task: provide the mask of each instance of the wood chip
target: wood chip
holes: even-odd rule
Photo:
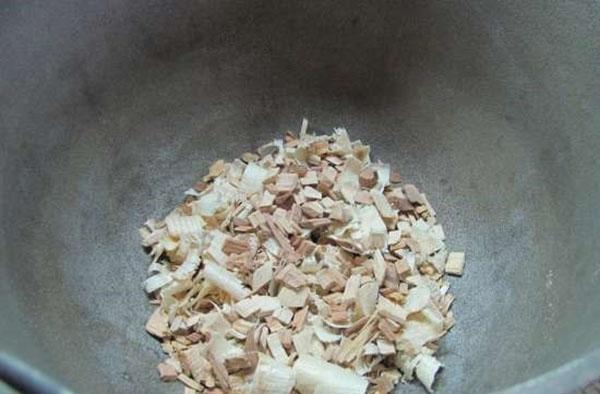
[[[403,260],[399,260],[395,262],[395,267],[398,275],[401,280],[405,280],[410,274],[411,276],[411,267]]]
[[[390,322],[386,319],[380,319],[378,323],[378,328],[386,339],[393,342],[396,340],[397,336],[395,332],[394,328]]]
[[[307,171],[300,181],[302,185],[307,186],[317,185],[318,183],[318,179],[317,172],[315,171]]]
[[[305,215],[309,218],[315,218],[322,217],[324,213],[324,209],[322,205],[317,201],[313,201],[303,204],[301,208],[304,215]]]
[[[373,190],[371,192],[371,196],[375,205],[387,227],[392,230],[395,229],[398,220],[398,216],[396,212],[392,208],[383,194],[377,191]]]
[[[327,218],[317,218],[315,219],[311,219],[303,220],[300,224],[301,227],[310,229],[314,229],[328,226],[332,223],[331,219]]]
[[[276,182],[275,187],[278,192],[293,192],[296,187],[298,183],[299,179],[297,174],[280,174],[277,178]]]
[[[283,283],[288,287],[296,290],[308,284],[307,276],[299,270],[294,264],[288,263],[275,275],[274,279]]]
[[[256,291],[265,285],[270,282],[273,276],[273,268],[272,263],[269,259],[257,269],[254,272],[252,278],[252,290]]]
[[[292,336],[292,341],[297,354],[301,355],[302,354],[308,354],[311,348],[313,335],[313,328],[307,328],[298,332]]]
[[[359,179],[360,185],[360,186],[364,188],[369,189],[373,188],[377,183],[377,174],[373,168],[369,168],[364,170],[360,173]]]
[[[288,308],[283,307],[277,310],[273,313],[273,317],[277,319],[282,323],[286,325],[290,323],[291,322],[294,315],[294,313]]]
[[[329,155],[331,156],[326,156],[325,159],[327,162],[335,166],[339,166],[343,164],[344,162],[342,159],[337,156]]]
[[[285,364],[287,361],[288,356],[283,346],[277,333],[272,333],[267,338],[267,344],[273,358],[278,361]]]
[[[274,224],[272,217],[268,216],[266,218],[267,225],[280,247],[283,249],[284,253],[283,255],[286,261],[292,262],[297,261],[299,257],[295,251],[292,247],[289,240],[285,234]]]
[[[344,276],[335,269],[326,269],[317,273],[317,280],[322,289],[327,292],[335,290],[342,290],[345,286],[346,280]]]
[[[225,360],[225,367],[229,374],[235,373],[240,371],[244,371],[244,373],[252,373],[258,362],[258,354],[255,352],[245,353],[243,356],[229,358]]]
[[[354,198],[354,201],[359,204],[369,205],[374,203],[370,193],[365,190],[361,190],[356,193],[356,194]]]
[[[169,331],[168,317],[158,306],[154,311],[146,324],[145,328],[147,332],[154,336],[159,338],[163,338],[167,335]]]
[[[316,248],[316,244],[310,241],[304,240],[300,242],[300,243],[296,250],[297,253],[303,257],[308,257],[306,256],[312,255]]]
[[[165,382],[169,382],[177,380],[178,374],[175,368],[172,366],[168,364],[164,363],[160,363],[157,368],[159,373],[160,380]]]
[[[233,306],[235,311],[241,316],[245,318],[255,313],[259,312],[263,314],[269,313],[270,314],[281,307],[281,305],[278,298],[274,297],[266,296],[256,295],[249,298],[244,299],[238,302]]]
[[[294,314],[294,317],[291,323],[292,328],[296,331],[301,331],[307,319],[308,313],[308,308],[304,307]]]
[[[394,343],[389,340],[383,339],[378,339],[377,342],[377,346],[379,353],[380,354],[384,356],[391,355],[396,353],[396,349]]]
[[[282,287],[277,296],[282,306],[286,307],[295,308],[299,308],[303,307],[306,303],[309,291],[308,288],[302,288],[296,291],[287,287]]]
[[[379,286],[375,281],[371,281],[364,284],[359,288],[358,295],[358,300],[357,302],[359,309],[363,316],[369,316],[373,314],[376,308],[379,291]]]
[[[183,383],[183,384],[192,389],[199,392],[203,390],[202,386],[189,377],[182,373],[177,376],[177,379]]]
[[[401,324],[405,322],[408,315],[408,312],[401,306],[390,301],[384,297],[379,297],[376,309],[379,314],[380,315],[385,318],[388,318]]]
[[[462,276],[464,269],[465,256],[464,252],[450,252],[446,264],[445,269],[446,273],[458,276]]]
[[[317,190],[309,186],[305,186],[303,190],[304,195],[306,199],[311,200],[321,200],[322,198],[322,193]]]
[[[408,185],[404,185],[404,192],[406,196],[411,203],[424,204],[424,200],[421,194],[417,188],[414,185],[410,184],[406,184]]]
[[[358,296],[361,279],[361,275],[351,275],[346,283],[342,299],[346,303],[351,303],[355,302]]]
[[[218,362],[213,353],[209,350],[207,353],[207,359],[211,364],[216,378],[220,384],[221,388],[225,390],[229,390],[230,386],[229,381],[229,375],[226,368],[224,364]]]
[[[222,249],[223,252],[228,255],[233,253],[238,254],[244,253],[249,251],[250,247],[248,241],[232,238],[227,238],[224,243]]]

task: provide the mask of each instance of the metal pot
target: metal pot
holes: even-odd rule
[[[298,130],[301,117],[307,117],[316,131],[344,125],[354,137],[371,144],[374,157],[390,163],[426,192],[444,225],[451,248],[466,250],[468,259],[465,277],[454,281],[456,326],[444,340],[440,356],[446,367],[435,387],[441,392],[486,392],[505,389],[567,392],[600,375],[598,348],[600,341],[600,268],[597,250],[600,225],[600,94],[600,8],[598,3],[553,1],[350,1],[300,2],[278,1],[102,1],[5,2],[0,9],[1,240],[0,249],[0,347],[53,375],[76,391],[91,393],[176,393],[182,388],[157,382],[155,367],[161,356],[160,346],[142,330],[150,309],[140,286],[149,260],[138,245],[137,229],[147,218],[163,216],[216,158],[234,158],[288,129]],[[401,390],[421,392],[414,384]]]

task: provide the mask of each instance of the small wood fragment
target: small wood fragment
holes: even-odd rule
[[[361,190],[356,193],[354,199],[356,203],[361,204],[368,205],[373,204],[373,200],[370,193],[365,190]]]
[[[396,212],[392,208],[383,194],[377,191],[373,190],[371,192],[371,196],[375,205],[387,227],[392,230],[395,229],[398,220],[398,216]]]
[[[405,322],[408,315],[408,312],[401,306],[390,301],[384,297],[379,297],[377,308],[376,307],[378,314],[385,318],[388,318],[401,324]]]
[[[377,174],[373,168],[369,168],[360,172],[359,179],[360,186],[364,188],[369,189],[373,188],[377,183]]]
[[[424,204],[424,200],[421,194],[417,188],[414,185],[410,184],[406,184],[408,185],[404,185],[403,189],[406,196],[411,203],[413,203]]]
[[[288,287],[292,289],[298,289],[308,284],[307,278],[305,274],[300,271],[294,264],[288,263],[275,275],[274,279],[283,283]]]
[[[158,307],[153,312],[145,327],[147,332],[159,338],[163,338],[167,335],[169,331],[168,316]]]
[[[465,256],[464,252],[450,252],[446,264],[445,269],[446,273],[457,276],[462,276],[464,270]]]
[[[230,386],[229,381],[229,375],[225,366],[225,365],[217,361],[214,354],[209,350],[207,353],[207,360],[211,363],[215,376],[219,383],[221,387],[225,390],[229,390]]]
[[[283,346],[277,333],[272,333],[267,338],[267,344],[273,358],[278,361],[285,364],[288,356]]]
[[[282,287],[277,297],[281,303],[282,306],[286,307],[295,308],[299,308],[303,307],[306,303],[309,291],[308,288],[302,288],[296,291],[287,287]]]
[[[308,314],[308,307],[304,307],[295,313],[293,319],[291,323],[291,327],[296,331],[300,331],[303,327],[306,321]]]
[[[250,247],[248,241],[232,238],[230,237],[225,240],[222,249],[223,252],[228,255],[233,253],[238,254],[244,253],[249,251]]]
[[[307,171],[300,181],[302,185],[307,186],[317,185],[318,183],[318,177],[316,171]]]
[[[303,190],[304,195],[306,199],[311,200],[321,200],[322,198],[322,193],[317,190],[309,186],[305,186]]]
[[[193,379],[182,373],[180,373],[177,377],[178,380],[188,387],[195,390],[199,392],[203,390],[202,386],[193,380]]]
[[[384,339],[378,339],[377,342],[377,346],[379,353],[380,354],[384,356],[391,355],[396,353],[396,349],[395,346],[392,341]]]
[[[159,363],[157,369],[159,373],[160,380],[165,382],[169,382],[177,380],[178,374],[175,368],[172,366],[168,364],[164,363]]]
[[[323,207],[319,202],[315,201],[311,201],[302,205],[302,212],[309,218],[315,218],[322,217],[324,213],[324,209]]]
[[[321,227],[325,227],[331,224],[332,223],[331,219],[327,218],[317,218],[315,219],[311,219],[303,220],[300,224],[301,227],[311,229],[315,229]]]
[[[258,354],[255,352],[251,352],[238,357],[229,358],[225,360],[225,367],[229,374],[235,373],[243,370],[245,374],[252,373],[258,362]]]
[[[277,178],[275,187],[278,192],[293,192],[296,187],[298,183],[299,179],[297,174],[291,174],[280,174]]]
[[[273,313],[273,317],[277,318],[280,322],[286,325],[289,324],[294,316],[294,313],[288,308],[284,307],[277,310]]]
[[[254,272],[252,278],[252,290],[256,291],[271,281],[273,274],[273,268],[272,263],[269,259],[258,268]]]
[[[361,279],[361,275],[351,275],[348,279],[346,283],[342,299],[346,303],[351,303],[355,302],[358,296]]]

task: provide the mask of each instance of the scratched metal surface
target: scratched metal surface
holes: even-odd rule
[[[180,387],[159,383],[154,368],[160,357],[159,346],[141,329],[150,309],[140,288],[148,261],[138,245],[137,229],[145,219],[165,214],[215,158],[234,158],[289,129],[298,129],[302,115],[309,118],[314,129],[346,126],[353,137],[371,143],[374,157],[390,163],[426,192],[444,224],[451,248],[465,249],[469,260],[464,278],[451,281],[457,298],[454,309],[458,324],[444,340],[440,356],[446,366],[435,388],[443,393],[492,391],[504,389],[549,371],[600,347],[600,265],[597,255],[600,204],[599,5],[593,2],[531,1],[379,2],[195,1],[5,1],[0,8],[1,231],[0,236],[0,347],[53,374],[75,390],[88,393],[180,393]],[[574,390],[581,382],[571,375],[564,378]],[[400,391],[423,392],[418,385],[400,387]],[[585,357],[581,368],[595,368]]]

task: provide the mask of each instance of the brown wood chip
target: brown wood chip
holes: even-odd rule
[[[246,374],[252,373],[254,370],[258,362],[258,352],[251,352],[238,357],[229,358],[225,360],[225,367],[228,373],[230,374],[242,371]]]
[[[359,176],[359,180],[360,186],[364,188],[369,189],[373,188],[377,183],[377,174],[373,168],[369,168],[362,171]]]

